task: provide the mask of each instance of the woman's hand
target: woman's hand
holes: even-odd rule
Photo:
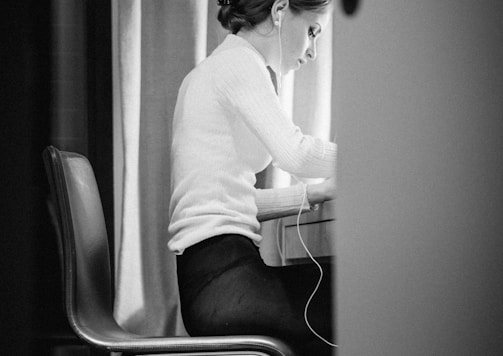
[[[326,201],[336,199],[336,181],[335,177],[332,177],[320,183],[312,184],[307,184],[307,197],[310,204],[317,204],[322,203]]]

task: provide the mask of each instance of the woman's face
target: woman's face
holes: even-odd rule
[[[318,13],[307,11],[303,11],[295,15],[290,9],[285,11],[284,17],[281,22],[281,47],[282,56],[281,65],[282,73],[285,74],[292,70],[297,70],[309,60],[314,60],[317,54],[316,41],[321,32],[326,29],[329,21],[330,11],[323,13]]]

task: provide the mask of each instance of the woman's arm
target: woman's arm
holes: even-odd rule
[[[332,200],[336,198],[336,180],[334,176],[320,183],[312,184],[307,184],[307,196],[309,201],[311,205],[318,204],[322,203],[326,201]]]
[[[226,107],[230,108],[236,118],[242,120],[250,130],[264,145],[278,167],[296,176],[314,178],[325,178],[333,176],[335,172],[336,156],[336,145],[312,136],[304,135],[298,127],[293,124],[291,119],[282,109],[266,68],[263,62],[249,49],[241,48],[236,50],[232,57],[222,56],[226,62],[213,73],[220,99]]]
[[[335,199],[335,178],[330,178],[320,183],[310,184],[300,184],[284,188],[266,189],[257,189],[256,198],[256,204],[258,208],[257,217],[259,221],[264,221],[298,214],[300,208],[303,213],[314,210],[316,205],[326,201]]]

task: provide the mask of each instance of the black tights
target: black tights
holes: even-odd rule
[[[186,249],[183,255],[177,257],[178,276],[183,320],[188,333],[193,336],[211,335],[256,334],[267,335],[279,338],[291,345],[303,355],[332,356],[332,348],[312,334],[304,321],[304,308],[319,278],[319,270],[313,263],[309,264],[275,267],[265,265],[257,248],[250,239],[239,235],[222,235],[211,238]],[[331,285],[332,277],[331,264],[323,264],[324,276],[323,281],[309,308],[308,319],[312,327],[326,339],[333,342]]]

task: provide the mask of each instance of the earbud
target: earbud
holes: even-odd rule
[[[281,10],[279,11],[278,12],[278,19],[274,21],[274,25],[276,26],[280,26],[281,24],[281,19],[283,14]]]

